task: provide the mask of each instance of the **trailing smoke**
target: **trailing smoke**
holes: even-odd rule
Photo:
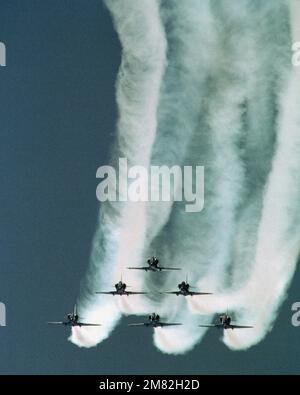
[[[94,346],[109,336],[123,314],[146,314],[156,310],[164,319],[184,323],[179,327],[154,329],[154,343],[162,351],[168,353],[185,353],[200,341],[205,332],[196,325],[212,321],[215,314],[229,309],[238,323],[255,325],[253,329],[226,333],[223,340],[230,349],[245,349],[261,341],[271,328],[294,273],[300,247],[300,114],[298,109],[300,100],[300,68],[293,68],[291,61],[292,42],[300,41],[300,9],[299,0],[263,2],[223,0],[171,0],[165,1],[143,0],[106,0],[122,45],[122,61],[117,80],[116,94],[119,113],[117,128],[118,136],[111,162],[116,163],[119,157],[127,157],[130,165],[201,165],[205,167],[205,209],[199,213],[185,213],[183,202],[102,203],[88,271],[83,283],[79,300],[79,313],[90,322],[101,322],[100,328],[73,328],[71,339],[77,345],[87,347]],[[214,292],[212,296],[177,298],[173,303],[172,296],[155,296],[156,291],[174,289],[181,279],[178,273],[156,274],[125,271],[125,266],[141,265],[155,250],[162,262],[182,267],[184,277],[188,273],[190,282],[204,291]],[[95,292],[115,283],[123,272],[125,282],[140,290],[153,292],[152,296],[136,296],[125,298],[96,297]]]

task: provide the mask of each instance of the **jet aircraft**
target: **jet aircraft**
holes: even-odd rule
[[[134,327],[134,326],[154,327],[152,328],[171,326],[176,326],[183,325],[180,323],[170,323],[162,322],[160,321],[160,317],[158,314],[154,313],[153,312],[150,316],[149,314],[148,320],[147,322],[137,323],[128,324],[128,326]]]
[[[100,291],[95,293],[97,294],[101,294],[114,295],[112,296],[118,295],[122,296],[123,295],[129,296],[130,295],[138,295],[147,294],[147,292],[139,292],[127,291],[126,288],[128,287],[122,280],[120,281],[114,285],[115,289],[116,290],[110,291]]]
[[[156,257],[154,256],[150,258],[147,261],[148,266],[140,267],[127,267],[127,269],[140,270],[157,272],[163,271],[176,270],[182,270],[179,268],[161,267],[159,263],[159,259]]]
[[[76,326],[80,326],[78,327],[85,326],[101,326],[100,324],[84,323],[80,321],[79,322],[79,317],[77,313],[77,309],[76,304],[72,313],[67,314],[67,320],[65,321],[52,322],[48,322],[48,324],[60,325],[69,326],[75,327]]]
[[[253,326],[236,325],[231,323],[231,317],[226,313],[219,315],[219,322],[209,325],[199,325],[199,327],[204,327],[209,328],[213,327],[226,330],[229,329],[240,329],[253,328]]]
[[[188,280],[186,277],[186,281],[182,281],[179,285],[178,283],[178,290],[174,291],[166,291],[162,293],[167,294],[173,294],[179,296],[179,295],[188,296],[207,295],[211,295],[212,293],[203,292],[193,291],[189,290],[192,288],[188,282]]]

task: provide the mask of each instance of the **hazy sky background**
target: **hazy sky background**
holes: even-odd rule
[[[46,326],[46,320],[60,320],[71,310],[78,292],[80,281],[86,271],[98,208],[95,192],[97,184],[95,175],[97,167],[108,163],[110,142],[113,137],[116,115],[114,85],[120,58],[120,46],[109,15],[101,1],[65,0],[40,1],[0,0],[0,40],[7,46],[7,67],[0,67],[0,178],[1,182],[0,205],[0,246],[1,252],[0,275],[0,301],[7,305],[7,327],[0,327],[0,373],[39,374],[55,373],[94,374],[146,374],[255,373],[300,373],[300,329],[291,325],[291,304],[300,300],[299,287],[300,274],[298,269],[273,331],[258,345],[245,352],[231,352],[219,341],[220,331],[210,331],[200,345],[184,356],[165,356],[152,346],[152,330],[127,329],[125,318],[110,338],[94,349],[80,349],[67,341],[70,329]]]

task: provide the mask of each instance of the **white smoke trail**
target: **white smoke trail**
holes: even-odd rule
[[[192,164],[203,163],[206,169],[205,211],[198,214],[184,214],[182,208],[173,211],[163,244],[169,246],[168,254],[176,267],[184,262],[184,267],[195,281],[199,278],[198,287],[215,292],[226,286],[226,269],[230,262],[232,251],[232,244],[235,237],[237,211],[241,203],[244,179],[243,166],[239,151],[239,145],[244,136],[243,123],[243,105],[248,96],[252,84],[246,84],[244,80],[252,79],[256,69],[256,55],[253,49],[253,26],[247,25],[248,15],[248,9],[245,4],[241,7],[234,5],[235,11],[235,20],[231,21],[226,14],[231,12],[233,5],[227,2],[224,6],[224,10],[218,6],[218,11],[221,15],[216,20],[220,34],[218,47],[214,48],[222,60],[222,53],[226,58],[226,62],[215,60],[213,71],[216,75],[215,87],[211,83],[201,95],[207,95],[206,99],[208,103],[202,116],[203,120],[198,127],[199,132],[195,135],[188,151],[189,160]],[[196,327],[197,317],[191,318],[188,310],[183,308],[183,304],[176,301],[178,312],[175,318],[189,324],[186,328],[187,332],[184,337],[190,339],[189,346],[179,340],[183,337],[178,334],[169,337],[165,348],[161,341],[158,346],[165,352],[171,352],[185,351],[195,345],[195,339],[200,339],[204,331]],[[204,313],[210,297],[188,298],[189,307],[195,312],[200,311]],[[247,33],[243,39],[239,35],[226,37],[227,29],[234,22],[240,32],[242,25]],[[168,287],[177,283],[173,276],[168,276]],[[248,51],[245,56],[239,56],[246,47]],[[214,307],[207,312],[212,314],[216,311]],[[228,41],[224,43],[220,38],[225,36]],[[156,332],[156,345],[158,342],[159,332]],[[206,322],[208,317],[202,317],[202,321]],[[171,233],[173,241],[167,236]],[[224,26],[223,18],[227,18]],[[168,305],[165,300],[166,311]],[[170,349],[173,339],[174,343]]]
[[[277,147],[263,200],[262,212],[255,221],[259,220],[258,233],[254,235],[258,241],[247,248],[247,252],[252,248],[250,258],[254,258],[254,265],[249,265],[249,253],[244,255],[247,263],[238,262],[239,268],[245,268],[247,279],[246,283],[240,279],[246,275],[236,277],[231,292],[217,295],[208,301],[208,311],[217,311],[224,310],[228,306],[235,311],[235,320],[245,324],[249,322],[255,326],[254,330],[244,331],[226,332],[224,342],[233,349],[245,349],[259,342],[271,329],[279,307],[286,295],[286,290],[293,275],[299,253],[300,239],[299,212],[298,208],[300,195],[300,180],[297,173],[300,165],[300,133],[300,118],[298,110],[300,99],[299,71],[295,69],[289,79],[288,86],[281,95],[279,111],[280,115],[278,124]],[[296,18],[297,12],[295,5],[291,14],[296,20],[300,21],[300,13]],[[250,225],[253,219],[248,219]],[[244,225],[246,221],[243,217]]]
[[[117,99],[119,111],[117,156],[129,159],[128,165],[137,164],[147,166],[150,160],[151,148],[156,134],[156,113],[161,81],[165,66],[166,41],[160,19],[157,2],[152,0],[141,0],[137,1],[123,0],[107,0],[106,4],[113,16],[116,29],[119,35],[122,47],[122,60],[117,83]],[[90,322],[102,322],[102,327],[87,330],[76,328],[72,331],[71,341],[79,345],[88,347],[96,344],[107,337],[121,316],[120,309],[123,305],[116,306],[115,301],[108,298],[96,298],[94,294],[96,290],[101,290],[109,284],[113,284],[126,265],[139,263],[146,230],[145,203],[122,203],[102,204],[98,230],[95,235],[89,270],[82,291],[82,295],[79,301],[79,312]],[[138,277],[135,273],[127,276],[129,283],[138,283]],[[127,177],[122,168],[120,177]],[[135,301],[135,310],[139,308]]]
[[[251,265],[255,256],[255,247],[257,239],[257,231],[261,215],[263,192],[267,176],[270,171],[276,133],[276,100],[273,93],[281,89],[280,83],[284,69],[289,61],[284,53],[288,53],[289,46],[284,27],[285,21],[283,17],[285,9],[280,2],[270,4],[266,2],[255,7],[249,2],[246,11],[246,18],[241,23],[249,29],[240,27],[239,31],[244,31],[244,40],[240,42],[240,46],[236,42],[237,56],[240,60],[241,68],[244,64],[244,80],[239,83],[247,87],[244,110],[242,115],[243,121],[244,133],[240,142],[239,155],[243,161],[244,173],[243,187],[239,210],[236,216],[234,240],[231,250],[232,266],[229,271],[230,275],[226,288],[241,287],[251,272]],[[223,293],[209,299],[213,302],[201,307],[201,311],[218,311],[233,307],[238,304],[236,299],[226,297]],[[280,27],[282,32],[280,36],[282,43],[271,39],[277,32]],[[236,20],[231,20],[227,15],[226,20],[228,24],[236,24]],[[225,8],[230,12],[230,1],[225,4]],[[242,15],[242,11],[236,8],[237,15]],[[243,8],[247,2],[240,2]],[[265,20],[273,21],[264,25]],[[201,282],[205,282],[209,279],[203,278]],[[262,26],[258,30],[256,26]],[[225,134],[224,130],[220,134]],[[234,89],[232,93],[235,96]]]
[[[263,212],[258,235],[255,262],[250,279],[242,294],[243,307],[237,310],[237,319],[242,320],[249,319],[255,324],[255,329],[242,334],[238,333],[225,338],[225,344],[234,349],[247,348],[259,342],[271,329],[280,305],[286,296],[286,292],[295,270],[300,248],[300,215],[299,211],[300,191],[300,178],[299,174],[300,162],[300,115],[299,111],[300,95],[300,69],[294,68],[289,79],[287,88],[282,95],[278,131],[277,148],[265,195]],[[290,9],[292,26],[293,41],[300,40],[300,1],[291,1]]]
[[[165,164],[169,166],[195,164],[200,165],[204,164],[199,156],[193,160],[189,157],[191,144],[199,133],[199,118],[205,103],[204,94],[207,90],[207,72],[214,67],[214,55],[216,51],[215,26],[211,12],[209,1],[192,1],[187,2],[163,2],[161,10],[164,22],[168,26],[167,35],[169,46],[168,65],[158,112],[158,130],[156,142],[153,148],[152,163],[160,165]],[[194,332],[190,329],[196,325],[196,317],[191,317],[186,305],[186,300],[177,297],[174,304],[171,296],[161,297],[156,300],[159,308],[159,313],[171,321],[184,322],[184,326],[175,329],[171,328],[154,331],[154,342],[160,350],[169,353],[182,353],[193,347],[199,341],[202,331]],[[184,259],[180,251],[180,245],[171,235],[173,234],[171,221],[177,206],[182,213],[185,211],[179,202],[170,207],[154,205],[150,207],[148,227],[152,237],[148,237],[148,244],[152,243],[149,248],[149,254],[154,250],[158,250],[163,262],[171,262],[175,266],[183,267],[182,280],[192,268],[188,262],[187,255]],[[158,283],[147,277],[147,281],[152,290],[167,289],[174,289],[180,279],[178,273],[170,273]],[[171,207],[173,210],[170,218]],[[191,218],[190,214],[182,214],[187,215]]]
[[[233,236],[235,211],[239,203],[243,173],[242,167],[236,151],[236,144],[242,131],[241,124],[241,105],[245,98],[245,88],[239,79],[245,64],[245,60],[240,61],[232,55],[238,42],[232,42],[224,47],[219,38],[213,47],[207,47],[205,51],[211,54],[211,72],[218,73],[220,80],[226,81],[234,70],[238,77],[234,84],[224,82],[220,87],[212,85],[206,78],[206,85],[200,93],[202,97],[206,96],[207,104],[203,107],[198,106],[196,113],[198,120],[196,129],[188,148],[185,160],[191,165],[203,164],[206,170],[205,179],[205,212],[189,214],[183,212],[183,207],[179,204],[174,208],[166,231],[166,249],[170,249],[167,254],[171,256],[175,266],[184,264],[184,269],[188,272],[195,283],[208,272],[213,273],[213,279],[202,284],[202,289],[207,288],[213,292],[223,285],[226,267],[229,261],[231,240]],[[197,327],[199,320],[196,316],[191,317],[189,309],[183,307],[189,304],[200,298],[189,298],[176,303],[177,313],[173,319],[180,320],[186,324],[180,329],[181,333],[169,334],[167,343],[162,341],[161,333],[157,331],[155,342],[163,352],[182,352],[192,348],[203,336],[204,330]],[[217,60],[215,55],[224,53],[232,57],[233,61],[229,66]],[[177,283],[175,275],[169,275],[167,283],[167,289]],[[216,18],[213,24],[214,31],[220,28],[219,22]],[[198,28],[202,34],[208,33],[199,23]],[[165,310],[171,301],[165,297]],[[169,242],[169,232],[173,236],[173,243]],[[214,10],[209,7],[210,19]],[[194,8],[194,16],[199,18]],[[175,243],[177,249],[172,252]]]
[[[259,342],[271,329],[279,307],[286,295],[287,288],[294,273],[300,249],[300,215],[298,210],[300,197],[300,178],[298,170],[300,166],[300,116],[298,110],[298,106],[300,102],[300,79],[295,70],[290,79],[287,91],[283,94],[282,103],[282,114],[279,125],[277,149],[264,200],[264,206],[258,236],[255,261],[249,281],[239,296],[241,307],[236,310],[236,318],[241,322],[250,321],[255,327],[252,331],[236,332],[229,337],[225,337],[225,343],[230,347],[236,349],[249,347]]]

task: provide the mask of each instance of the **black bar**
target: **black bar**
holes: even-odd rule
[[[6,386],[8,390],[28,390],[32,391],[37,390],[38,393],[43,393],[43,390],[58,392],[65,390],[69,393],[71,391],[81,391],[85,394],[94,393],[100,393],[104,391],[120,391],[130,393],[141,391],[146,393],[150,391],[190,391],[194,393],[207,389],[210,391],[226,389],[229,393],[231,388],[239,389],[243,393],[246,385],[247,391],[252,390],[257,390],[257,385],[271,383],[277,385],[286,385],[287,381],[298,379],[300,376],[265,376],[261,375],[251,376],[212,375],[198,376],[194,375],[190,376],[170,375],[166,376],[160,375],[113,375],[109,376],[93,375],[81,375],[77,376],[67,375],[38,375],[36,376],[22,375],[0,376],[0,388],[3,390]]]

